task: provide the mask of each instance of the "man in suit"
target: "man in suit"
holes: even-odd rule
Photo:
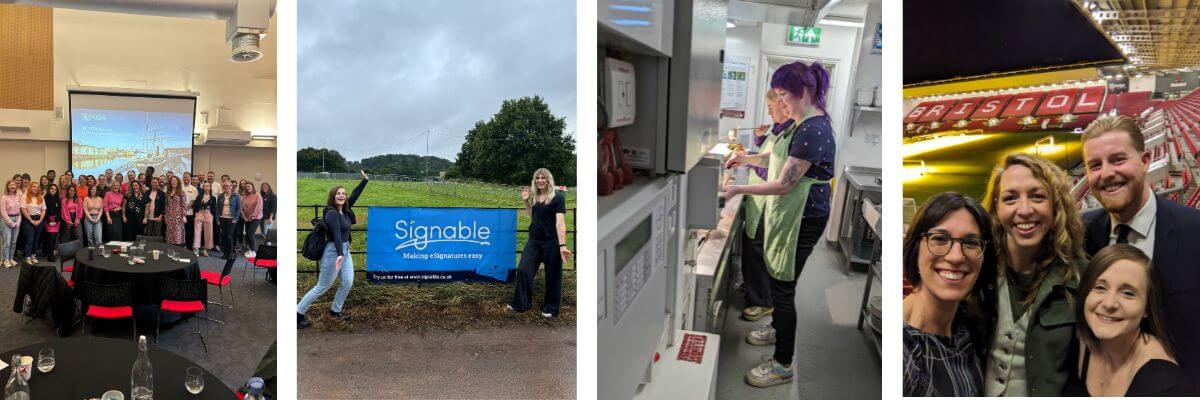
[[[1082,218],[1085,228],[1085,250],[1090,255],[1111,244],[1128,243],[1149,255],[1162,280],[1166,328],[1176,351],[1176,361],[1194,377],[1200,380],[1200,264],[1195,257],[1200,256],[1200,211],[1156,196],[1145,179],[1151,155],[1145,151],[1144,138],[1135,120],[1127,116],[1104,116],[1088,125],[1083,136],[1083,157],[1091,193],[1105,208],[1085,213]]]

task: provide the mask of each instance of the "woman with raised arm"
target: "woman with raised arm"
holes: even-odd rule
[[[546,266],[544,303],[540,309],[541,316],[549,318],[559,315],[562,292],[562,265],[569,260],[572,254],[567,243],[565,217],[566,210],[564,193],[557,191],[551,172],[545,168],[540,168],[533,173],[530,186],[522,187],[521,196],[527,212],[530,216],[529,235],[521,255],[512,301],[506,307],[509,312],[524,312],[532,308],[534,278],[541,264]]]
[[[349,321],[350,317],[342,312],[344,303],[353,285],[354,273],[354,262],[350,252],[351,234],[351,226],[358,222],[352,208],[370,179],[364,171],[360,170],[362,180],[348,197],[344,187],[339,185],[331,188],[328,195],[323,219],[328,235],[324,252],[319,264],[319,275],[317,284],[306,293],[297,306],[298,320],[298,328],[303,329],[312,325],[306,316],[307,310],[314,301],[332,287],[336,279],[340,278],[342,282],[335,295],[330,311],[331,316],[343,321]]]

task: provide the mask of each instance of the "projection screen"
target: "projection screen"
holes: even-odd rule
[[[132,170],[141,172],[152,165],[158,174],[170,171],[180,174],[192,171],[193,138],[196,104],[195,96],[177,96],[71,91],[69,97],[71,142],[70,165],[76,175],[99,175],[109,168],[120,174]]]

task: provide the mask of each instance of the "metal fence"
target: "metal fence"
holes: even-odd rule
[[[312,209],[313,213],[313,218],[321,218],[321,211],[326,205],[298,205],[297,210],[308,209]],[[304,233],[313,231],[313,227],[303,228],[298,225],[308,224],[308,220],[297,220],[297,229],[298,233],[297,238],[302,241],[306,237]],[[577,253],[576,249],[577,245],[575,240],[576,229],[568,229],[566,232],[568,237],[572,253]],[[576,208],[568,208],[566,218],[570,218],[572,226],[576,220],[575,217]],[[351,227],[350,232],[368,232],[366,227],[359,228]],[[517,207],[493,207],[501,209],[515,209],[519,212],[525,208]],[[349,254],[366,254],[366,251],[360,250],[351,250]],[[298,273],[316,273],[319,271],[313,270],[297,270]],[[565,263],[563,269],[570,270],[576,269],[572,263],[569,269]],[[528,233],[528,229],[522,229],[518,228],[517,233]],[[303,246],[297,245],[297,254],[300,254]],[[522,254],[522,249],[515,249],[514,254]],[[355,272],[366,272],[366,269],[356,269]],[[439,208],[437,207],[422,207],[425,208]],[[355,175],[356,180],[359,175]],[[373,175],[371,179],[376,179]]]

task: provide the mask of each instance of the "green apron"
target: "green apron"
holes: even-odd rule
[[[742,202],[744,223],[745,231],[748,238],[755,239],[758,226],[762,218],[762,211],[764,200],[764,196],[750,195],[745,195]],[[773,146],[776,135],[771,132],[767,132],[767,137],[759,148],[761,153],[761,149],[770,148]],[[767,182],[761,178],[753,170],[749,170],[748,184],[757,184]],[[797,124],[793,123],[792,125],[785,129],[785,132],[795,129]]]
[[[764,254],[768,272],[775,280],[790,281],[795,279],[796,250],[798,246],[799,233],[808,197],[813,185],[829,185],[829,180],[819,180],[808,177],[804,177],[787,193],[783,195],[757,196],[763,198]],[[780,134],[771,145],[771,152],[768,167],[768,181],[774,181],[779,179],[789,156],[789,149],[792,135],[796,134],[794,128],[801,123],[794,123],[792,127]]]

